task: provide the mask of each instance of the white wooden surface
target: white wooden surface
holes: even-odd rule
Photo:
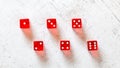
[[[119,68],[120,66],[120,0],[0,0],[0,68]],[[83,27],[87,35],[88,39],[94,39],[98,40],[99,47],[102,60],[101,62],[97,62],[95,61],[87,50],[86,45],[74,32],[71,27],[71,19],[75,17],[79,17],[82,18],[83,22]],[[49,32],[46,27],[46,19],[51,17],[56,18],[58,23],[58,25],[62,39],[67,39],[71,40],[74,61],[70,61],[64,57],[63,53],[59,50],[59,43],[55,41]],[[32,41],[28,40],[23,33],[19,27],[19,19],[21,18],[29,18],[30,20],[33,33],[34,36],[34,40],[44,40],[45,44],[47,61],[42,61],[36,54],[33,49],[33,46]]]

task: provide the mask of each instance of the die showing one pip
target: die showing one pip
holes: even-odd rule
[[[70,50],[70,41],[66,40],[61,40],[60,43],[60,49],[63,50]]]
[[[50,18],[52,19],[47,19],[47,27],[48,29],[55,28],[57,27],[56,20],[55,18]]]
[[[43,45],[44,45],[43,41],[34,41],[34,50],[37,51],[43,51]]]
[[[72,19],[72,28],[82,28],[82,23],[81,18],[76,18]]]
[[[94,50],[98,50],[98,44],[96,40],[90,40],[92,41],[87,41],[88,50],[90,51]]]
[[[20,19],[20,28],[24,29],[25,28],[30,28],[30,23],[29,19]]]

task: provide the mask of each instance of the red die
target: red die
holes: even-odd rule
[[[53,19],[47,19],[47,26],[48,30],[50,28],[56,28],[57,27],[56,23],[56,19],[52,18]]]
[[[30,24],[29,19],[20,19],[20,28],[30,28]]]
[[[60,40],[60,49],[63,50],[70,50],[70,41],[66,40],[62,40],[61,42]]]
[[[34,50],[37,51],[43,51],[43,41],[34,41]]]
[[[82,22],[80,18],[74,18],[76,19],[72,19],[72,28],[82,28]]]
[[[97,41],[93,40],[91,41],[87,41],[88,49],[89,51],[94,50],[98,50],[98,45]]]

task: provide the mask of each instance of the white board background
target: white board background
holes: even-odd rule
[[[119,68],[120,66],[120,0],[0,0],[0,68]],[[91,56],[84,45],[86,44],[82,42],[80,38],[78,38],[74,32],[71,27],[71,19],[76,17],[78,17],[82,18],[83,24],[84,29],[89,39],[94,39],[98,40],[99,44],[99,47],[102,59],[101,63],[96,62]],[[56,42],[50,34],[46,27],[45,23],[47,18],[52,18],[50,17],[58,19],[57,20],[59,29],[60,29],[60,33],[63,39],[68,39],[72,41],[71,44],[73,45],[72,48],[73,52],[74,62],[70,62],[70,61],[65,59],[64,55],[62,53],[59,49],[59,43]],[[33,45],[31,40],[30,42],[25,36],[19,27],[19,19],[21,19],[22,18],[29,18],[30,20],[33,33],[34,37],[34,40],[44,40],[45,44],[47,60],[46,62],[42,61],[36,54],[33,49]]]

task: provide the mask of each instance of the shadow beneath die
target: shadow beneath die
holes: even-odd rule
[[[22,29],[22,31],[27,39],[31,41],[33,40],[33,34],[31,29],[29,28],[27,29]]]
[[[85,42],[86,42],[86,37],[87,37],[84,30],[81,28],[73,28],[73,30],[79,37],[80,38]]]
[[[100,54],[99,50],[95,51],[89,51],[91,55],[93,58],[94,59],[98,62],[101,63],[102,62],[102,58]]]
[[[35,51],[38,57],[41,61],[46,62],[48,60],[46,54],[45,50],[41,51]]]
[[[63,53],[65,57],[68,61],[73,62],[75,61],[73,55],[72,51],[70,50],[62,50]]]
[[[50,34],[54,37],[55,40],[59,41],[60,39],[60,32],[58,28],[52,28],[54,29],[49,29]]]

